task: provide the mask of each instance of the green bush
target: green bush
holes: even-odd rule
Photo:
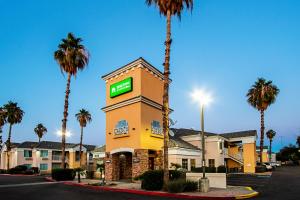
[[[187,180],[185,183],[184,192],[190,192],[197,191],[198,189],[198,182],[194,181]]]
[[[75,173],[73,169],[61,169],[57,168],[59,169],[52,169],[52,178],[57,181],[63,181],[70,180],[74,180],[76,174]]]
[[[170,180],[185,179],[186,177],[186,173],[182,171],[176,170],[169,170],[169,178]]]
[[[224,165],[220,165],[219,167],[218,165],[217,172],[220,173],[226,173],[226,171],[227,171],[225,166]]]
[[[8,173],[7,170],[3,169],[0,169],[0,174],[4,174]]]
[[[163,171],[161,170],[151,170],[146,172],[140,177],[142,180],[141,188],[147,190],[161,190],[163,186]]]
[[[88,171],[87,170],[86,175],[88,179],[93,179],[94,177],[94,171]]]
[[[186,182],[184,179],[178,179],[180,180],[176,180],[170,181],[168,182],[167,187],[168,192],[173,193],[180,193],[184,191],[185,190]]]

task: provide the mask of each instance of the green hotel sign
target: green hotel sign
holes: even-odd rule
[[[110,96],[111,98],[121,95],[125,93],[130,92],[133,90],[133,84],[132,77],[128,77],[130,78],[127,78],[123,80],[113,84],[110,87]]]

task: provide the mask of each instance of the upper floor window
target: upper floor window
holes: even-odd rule
[[[219,149],[222,150],[223,150],[223,142],[219,142]]]
[[[41,150],[40,153],[40,157],[45,158],[49,157],[48,156],[48,150]]]
[[[24,157],[27,158],[31,158],[32,156],[32,151],[30,150],[24,150]]]
[[[161,135],[162,133],[162,129],[159,121],[157,121],[153,120],[151,124],[151,132],[152,134],[156,134]]]
[[[125,120],[120,120],[116,125],[114,130],[114,134],[117,135],[129,134],[128,133],[129,130],[128,126],[128,122]]]
[[[80,160],[80,153],[81,152],[77,151],[75,153],[75,160],[78,161]]]

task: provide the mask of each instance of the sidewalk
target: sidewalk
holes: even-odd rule
[[[210,191],[206,193],[197,192],[179,193],[170,193],[159,191],[148,191],[141,189],[141,185],[140,182],[117,182],[115,181],[106,183],[106,186],[99,186],[100,180],[88,179],[82,179],[80,184],[76,181],[78,180],[65,182],[65,184],[70,185],[88,187],[92,189],[101,190],[105,190],[122,192],[138,194],[144,195],[163,196],[174,197],[178,198],[199,199],[211,199],[215,198],[222,199],[243,199],[253,197],[259,194],[250,187],[236,186],[229,186],[225,189],[214,188],[210,188]]]

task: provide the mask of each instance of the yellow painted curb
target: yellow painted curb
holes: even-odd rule
[[[239,195],[234,198],[236,199],[246,199],[254,197],[258,195],[259,193],[255,191],[250,187],[245,187],[245,189],[252,191],[254,192],[247,194],[243,195]]]

